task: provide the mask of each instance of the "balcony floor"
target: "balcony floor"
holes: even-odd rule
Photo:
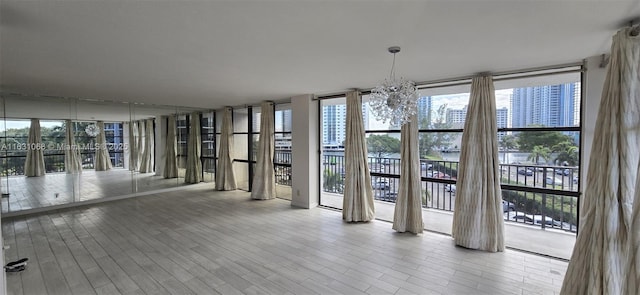
[[[569,260],[575,243],[576,238],[575,234],[559,230],[548,229],[544,230],[539,227],[518,223],[505,221],[505,242],[507,247]],[[453,213],[447,211],[431,209],[423,209],[423,220],[426,230],[451,235],[453,217]],[[394,213],[394,203],[375,200],[376,219],[393,222]],[[342,195],[327,193],[321,195],[321,204],[325,206],[336,208],[342,208]]]

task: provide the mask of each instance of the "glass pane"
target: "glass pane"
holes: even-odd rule
[[[291,132],[292,118],[292,112],[290,108],[290,104],[283,105],[276,105],[275,118],[275,132]]]
[[[257,134],[258,133],[260,132],[261,120],[261,107],[259,106],[253,106],[252,111],[252,132]]]
[[[534,131],[514,132],[505,136],[509,140],[513,140],[514,144],[511,148],[502,150],[499,154],[501,161],[502,183],[530,187],[540,187],[568,191],[578,191],[578,184],[580,172],[579,168],[579,132],[559,131],[548,130],[550,131]]]
[[[234,133],[237,132],[248,132],[248,109],[246,108],[241,108],[239,109],[234,109],[233,112],[233,129]]]
[[[129,194],[136,192],[131,171],[125,168],[125,164],[128,160],[127,152],[128,140],[125,136],[124,122],[129,122],[134,111],[128,104],[92,101],[77,101],[78,116],[74,123],[74,134],[76,143],[80,148],[80,155],[83,169],[78,186],[79,194],[78,200],[86,200],[107,197],[112,197]],[[113,168],[105,171],[97,171],[95,163],[100,142],[98,136],[90,130],[97,129],[97,120],[104,121],[104,128],[98,131],[105,136],[107,151]]]
[[[346,102],[345,98],[321,100],[321,120],[322,143],[320,172],[321,182],[321,188],[320,205],[342,209],[342,196],[344,188],[344,143],[346,128]]]
[[[508,122],[506,127],[516,128],[533,127],[572,127],[580,125],[580,112],[581,86],[579,73],[571,73],[573,74],[553,75],[547,76],[543,79],[525,79],[509,81],[509,83],[500,83],[496,85],[496,101],[498,109],[506,109]]]
[[[201,139],[202,143],[201,150],[201,154],[203,169],[203,178],[204,182],[211,182],[215,181],[216,155],[215,113],[212,111],[208,111],[202,113],[201,128]]]

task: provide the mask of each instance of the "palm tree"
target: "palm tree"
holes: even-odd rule
[[[577,146],[573,143],[569,141],[565,141],[558,144],[552,147],[552,152],[557,153],[557,155],[554,161],[557,163],[567,163],[568,165],[575,166],[578,162],[578,156],[579,150]]]
[[[501,148],[502,146],[503,152],[503,163],[507,162],[506,161],[506,156],[507,152],[514,149],[518,147],[517,140],[516,136],[512,135],[505,135],[500,139],[499,144]]]
[[[551,151],[549,148],[542,146],[539,145],[535,146],[530,154],[527,159],[529,161],[535,160],[536,165],[538,163],[540,158],[542,158],[546,161],[548,161]]]

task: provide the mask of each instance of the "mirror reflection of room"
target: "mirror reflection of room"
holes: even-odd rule
[[[152,106],[115,102],[45,97],[4,96],[2,102],[4,117],[0,125],[1,150],[0,154],[2,179],[0,186],[2,193],[2,212],[7,213],[112,197],[130,195],[142,192],[176,187],[185,185],[186,161],[190,152],[186,148],[189,138],[189,125],[180,120],[196,114],[198,120],[208,126],[215,118],[213,112],[203,116],[194,110],[165,106]],[[198,181],[212,181],[212,165],[205,162],[205,168],[193,173],[201,175]],[[198,145],[211,145],[215,153],[215,142],[194,138]],[[42,106],[34,110],[33,105]]]

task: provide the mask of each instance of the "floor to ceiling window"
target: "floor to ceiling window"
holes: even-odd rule
[[[550,72],[531,74],[521,78],[513,77],[495,78],[499,155],[503,195],[502,206],[507,227],[507,245],[513,247],[565,258],[570,254],[578,227],[578,220],[581,83],[580,67],[560,69],[557,73]],[[460,148],[469,98],[470,84],[429,86],[419,90],[418,111],[420,166],[422,178],[424,217],[426,229],[447,233],[451,231],[452,214],[456,200],[456,180],[460,154]],[[376,205],[376,218],[393,221],[393,207],[399,190],[398,183],[400,170],[400,128],[378,120],[368,105],[368,95],[364,94],[362,110],[367,140],[369,166]],[[341,209],[344,178],[344,136],[346,129],[346,108],[344,96],[320,100],[321,138],[321,205]],[[541,229],[540,243],[532,243],[522,231]]]
[[[251,184],[250,183],[251,179],[250,164],[253,159],[250,158],[250,145],[253,141],[249,138],[253,133],[253,114],[252,116],[253,107],[248,107],[244,108],[237,108],[233,110],[233,134],[234,148],[233,155],[234,161],[233,165],[238,188],[249,192]]]
[[[292,172],[291,168],[292,160],[292,156],[291,152],[292,146],[292,112],[290,103],[284,104],[275,104],[275,130],[274,139],[275,145],[274,162],[276,177],[276,193],[278,198],[291,200],[292,196],[292,191],[291,187],[292,183]]]
[[[216,165],[217,161],[216,146],[216,111],[209,111],[201,113],[201,157],[203,173],[203,182],[214,182],[215,180]]]
[[[320,139],[321,149],[320,166],[320,184],[321,188],[320,199],[320,205],[335,208],[342,209],[342,199],[344,188],[345,169],[344,152],[344,144],[346,129],[346,97],[338,97],[336,98],[326,99],[320,100],[320,118],[321,122]]]
[[[276,196],[282,199],[291,200],[291,141],[292,137],[291,126],[291,107],[290,103],[274,104],[274,159],[273,157],[275,171],[276,183]],[[261,126],[261,106],[252,106],[252,114],[251,151],[252,156],[251,160],[252,166],[255,166],[257,161],[257,148],[259,143]]]

